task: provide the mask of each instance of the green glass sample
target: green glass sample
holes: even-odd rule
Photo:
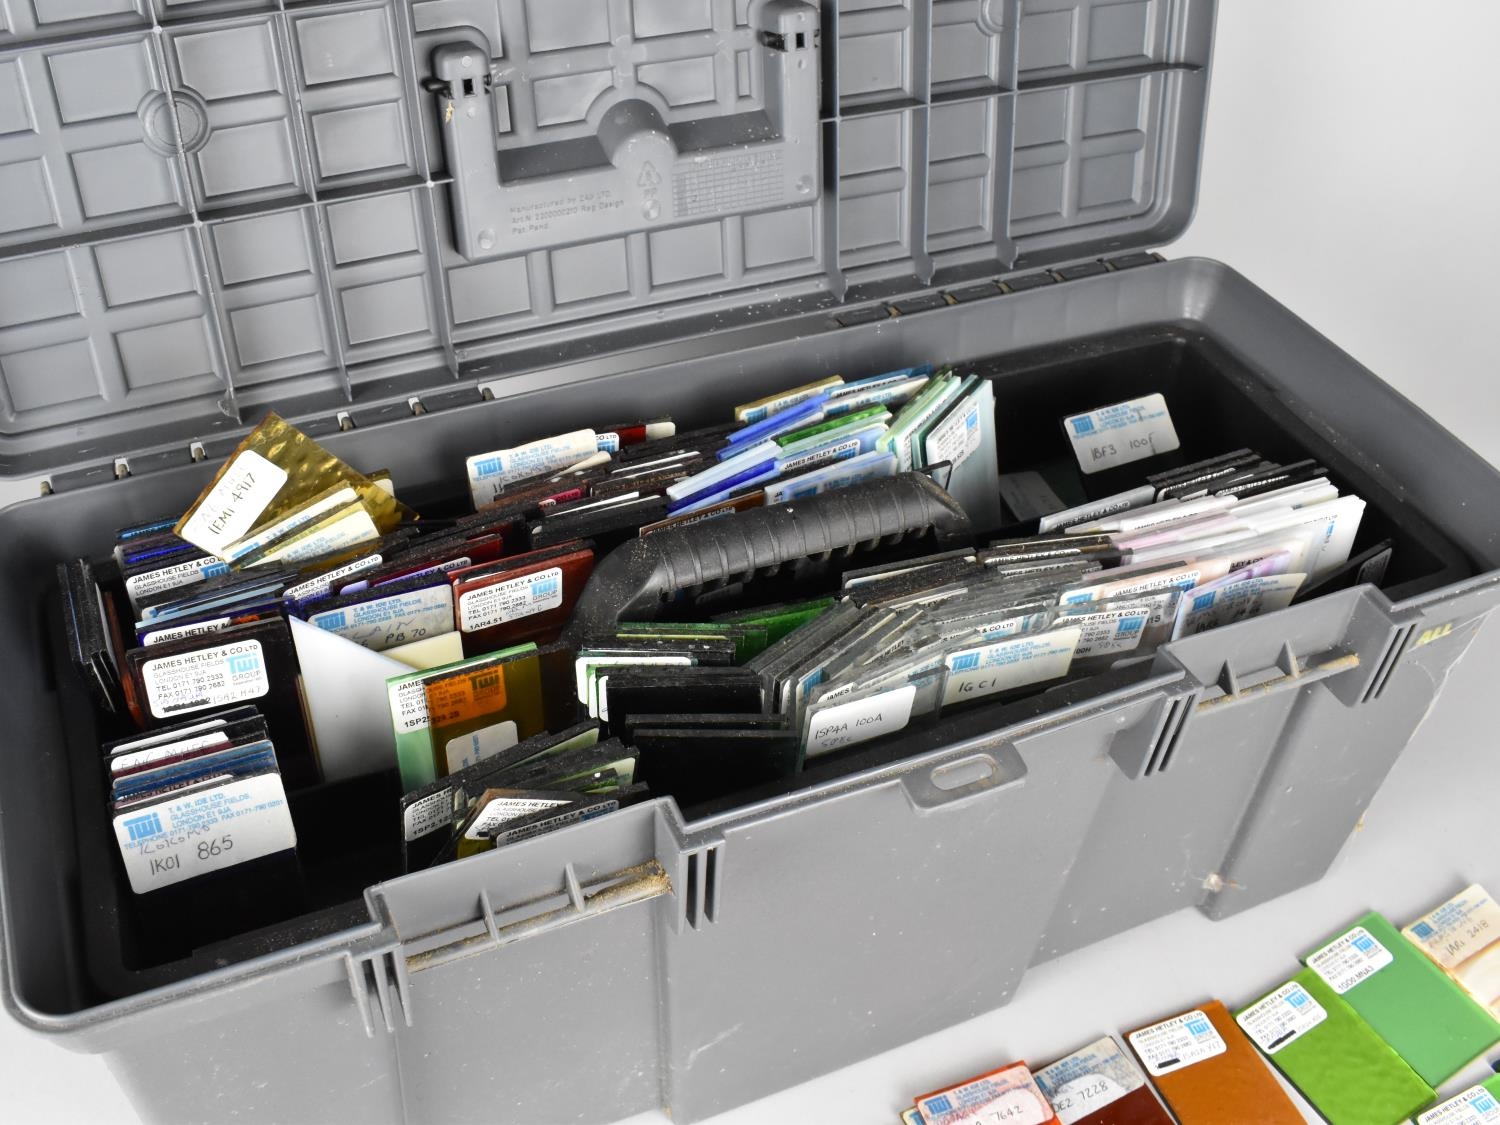
[[[800,626],[814,620],[834,604],[834,599],[829,596],[802,602],[778,604],[719,616],[714,620],[725,623],[741,623],[765,626],[767,632],[767,645],[773,644]]]
[[[889,413],[888,408],[881,403],[819,422],[774,438],[778,445],[784,448],[848,427],[852,431],[871,424]]]
[[[1301,959],[1330,986],[1430,1085],[1439,1086],[1500,1040],[1500,1024],[1379,914],[1372,912]]]
[[[1376,1122],[1398,1122],[1410,1117],[1433,1101],[1434,1091],[1316,972],[1305,968],[1287,983],[1235,1015],[1241,1028],[1332,1125],[1372,1125]]]
[[[734,643],[734,664],[743,664],[768,646],[766,626],[755,623],[714,621],[710,622],[621,622],[613,635],[623,639],[646,638],[693,640],[702,637],[726,637]]]

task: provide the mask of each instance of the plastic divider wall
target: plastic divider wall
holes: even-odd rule
[[[676,1118],[693,1121],[1006,1003],[1015,990],[1115,769],[1105,753],[1113,731],[1150,707],[1148,693],[1091,708],[1045,728],[962,739],[936,762],[922,762],[894,782],[837,795],[794,815],[735,817],[715,828],[723,837],[722,907],[712,924],[675,935],[666,944],[669,1103]],[[976,758],[988,772],[981,787],[948,793],[927,783]]]
[[[1267,776],[1276,776],[1287,759],[1311,774],[1327,767],[1327,757],[1299,753],[1300,710],[1309,699],[1328,695],[1335,681],[1369,668],[1384,636],[1378,629],[1351,629],[1351,613],[1364,605],[1364,594],[1354,590],[1309,604],[1296,614],[1280,614],[1239,623],[1232,651],[1207,634],[1177,642],[1156,658],[1156,669],[1179,669],[1183,682],[1162,699],[1158,713],[1143,728],[1122,732],[1110,752],[1121,767],[1100,807],[1037,953],[1049,959],[1180,908],[1208,904],[1221,888],[1238,880],[1227,868],[1242,819],[1266,802],[1280,807],[1282,792],[1261,792]],[[1281,863],[1287,851],[1302,849],[1333,859],[1328,849],[1310,847],[1303,831],[1293,831],[1281,842],[1263,840],[1269,866]],[[1252,880],[1241,897],[1243,906],[1262,899],[1265,891]]]

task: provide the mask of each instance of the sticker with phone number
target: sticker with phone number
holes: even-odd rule
[[[152,715],[159,719],[258,698],[267,694],[270,686],[261,643],[255,639],[188,652],[145,662],[141,665],[141,675]]]
[[[1126,1037],[1152,1077],[1160,1077],[1227,1052],[1227,1045],[1207,1015],[1202,1010],[1194,1010],[1131,1033]]]

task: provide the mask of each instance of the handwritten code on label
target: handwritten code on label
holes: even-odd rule
[[[1147,1083],[1139,1069],[1112,1037],[1105,1037],[1036,1072],[1036,1082],[1051,1103],[1062,1125],[1070,1125],[1097,1112]]]
[[[214,871],[295,847],[296,837],[280,774],[268,772],[119,814],[112,824],[133,892],[144,893]]]
[[[1158,393],[1064,418],[1063,424],[1081,469],[1089,474],[1176,450],[1181,446],[1164,397]]]
[[[211,553],[218,554],[224,547],[245,535],[278,494],[288,479],[288,472],[253,450],[244,450],[235,456],[218,480],[184,523],[179,534],[182,538]]]
[[[824,709],[810,716],[807,743],[807,755],[814,755],[868,740],[904,728],[909,721],[916,691],[915,685],[908,685]]]

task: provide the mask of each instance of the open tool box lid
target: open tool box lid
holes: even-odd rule
[[[219,457],[272,405],[316,435],[715,351],[731,328],[752,328],[762,341],[1004,293],[994,278],[1075,263],[1012,280],[1016,289],[1106,270],[1097,259],[1160,244],[1179,235],[1192,215],[1201,148],[1214,8],[1211,0],[851,0],[820,5],[794,0],[571,0],[294,3],[289,0],[23,0],[0,10],[0,475],[50,477],[55,491]]]

